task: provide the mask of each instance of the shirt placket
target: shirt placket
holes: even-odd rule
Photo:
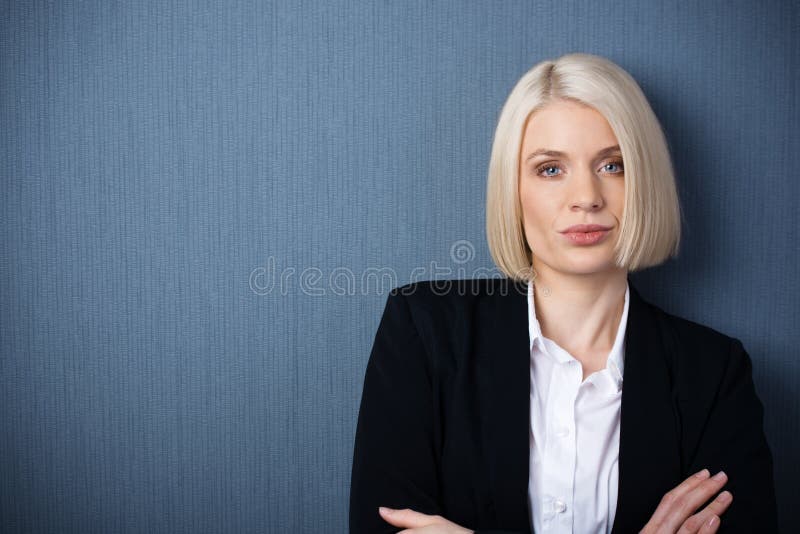
[[[574,509],[574,474],[577,460],[576,455],[575,402],[582,375],[580,365],[575,359],[556,364],[553,372],[559,375],[553,382],[565,387],[551,387],[549,392],[548,413],[548,435],[553,437],[547,440],[545,460],[543,467],[546,472],[545,479],[549,482],[543,496],[542,508],[544,512],[544,526],[547,531],[571,532]]]

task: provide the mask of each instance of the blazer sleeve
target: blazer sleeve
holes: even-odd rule
[[[400,530],[385,522],[378,514],[378,507],[409,508],[425,514],[440,514],[440,494],[434,436],[432,374],[425,349],[413,323],[405,297],[396,289],[389,294],[367,365],[355,437],[350,494],[350,530],[351,534],[396,532]]]
[[[724,373],[690,472],[696,472],[706,467],[713,473],[723,469],[729,477],[725,488],[733,494],[733,501],[721,517],[720,533],[740,533],[758,532],[769,533],[778,532],[772,456],[763,429],[763,406],[756,393],[752,377],[752,367],[750,358],[739,340],[732,338],[727,366]]]
[[[356,430],[351,479],[349,519],[351,534],[395,533],[402,530],[385,522],[378,513],[379,505],[398,509],[409,508],[425,514],[447,517],[442,508],[441,490],[435,432],[438,424],[435,381],[431,360],[414,324],[407,300],[398,288],[388,296],[373,344],[366,370]],[[479,530],[475,534],[516,534],[509,531]],[[475,528],[469,525],[460,525],[466,528]]]

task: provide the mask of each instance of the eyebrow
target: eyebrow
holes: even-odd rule
[[[566,156],[566,153],[559,151],[552,150],[541,148],[542,149],[537,149],[532,152],[527,156],[526,161],[528,161],[533,158],[537,156],[543,155],[551,157],[562,157]],[[620,152],[620,145],[615,145],[613,146],[607,147],[599,151],[598,150],[597,157],[602,157],[616,152]]]

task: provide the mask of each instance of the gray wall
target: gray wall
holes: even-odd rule
[[[481,275],[492,267],[484,237],[484,188],[491,136],[500,106],[516,79],[536,61],[575,50],[608,55],[637,77],[663,122],[674,154],[685,215],[685,239],[679,259],[635,277],[643,294],[665,308],[741,338],[752,357],[775,458],[782,524],[787,531],[800,529],[795,505],[800,434],[797,384],[800,379],[798,203],[799,13],[795,2],[606,2],[341,2],[3,1],[0,10],[0,218],[0,532],[345,532],[352,441],[365,364],[389,286],[415,279]],[[329,282],[353,276],[356,286],[337,295]],[[392,276],[366,286],[361,277],[379,268]]]

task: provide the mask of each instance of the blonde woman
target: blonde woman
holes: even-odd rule
[[[473,532],[717,532],[773,532],[777,530],[771,454],[763,432],[762,409],[751,378],[751,362],[739,340],[670,314],[643,300],[627,278],[629,272],[657,265],[678,253],[681,214],[669,152],[660,124],[638,85],[623,69],[606,59],[586,54],[571,54],[534,66],[514,87],[498,120],[489,169],[487,197],[487,235],[492,257],[507,278],[413,283],[393,290],[387,300],[367,368],[355,442],[350,505],[350,532],[464,533]]]

